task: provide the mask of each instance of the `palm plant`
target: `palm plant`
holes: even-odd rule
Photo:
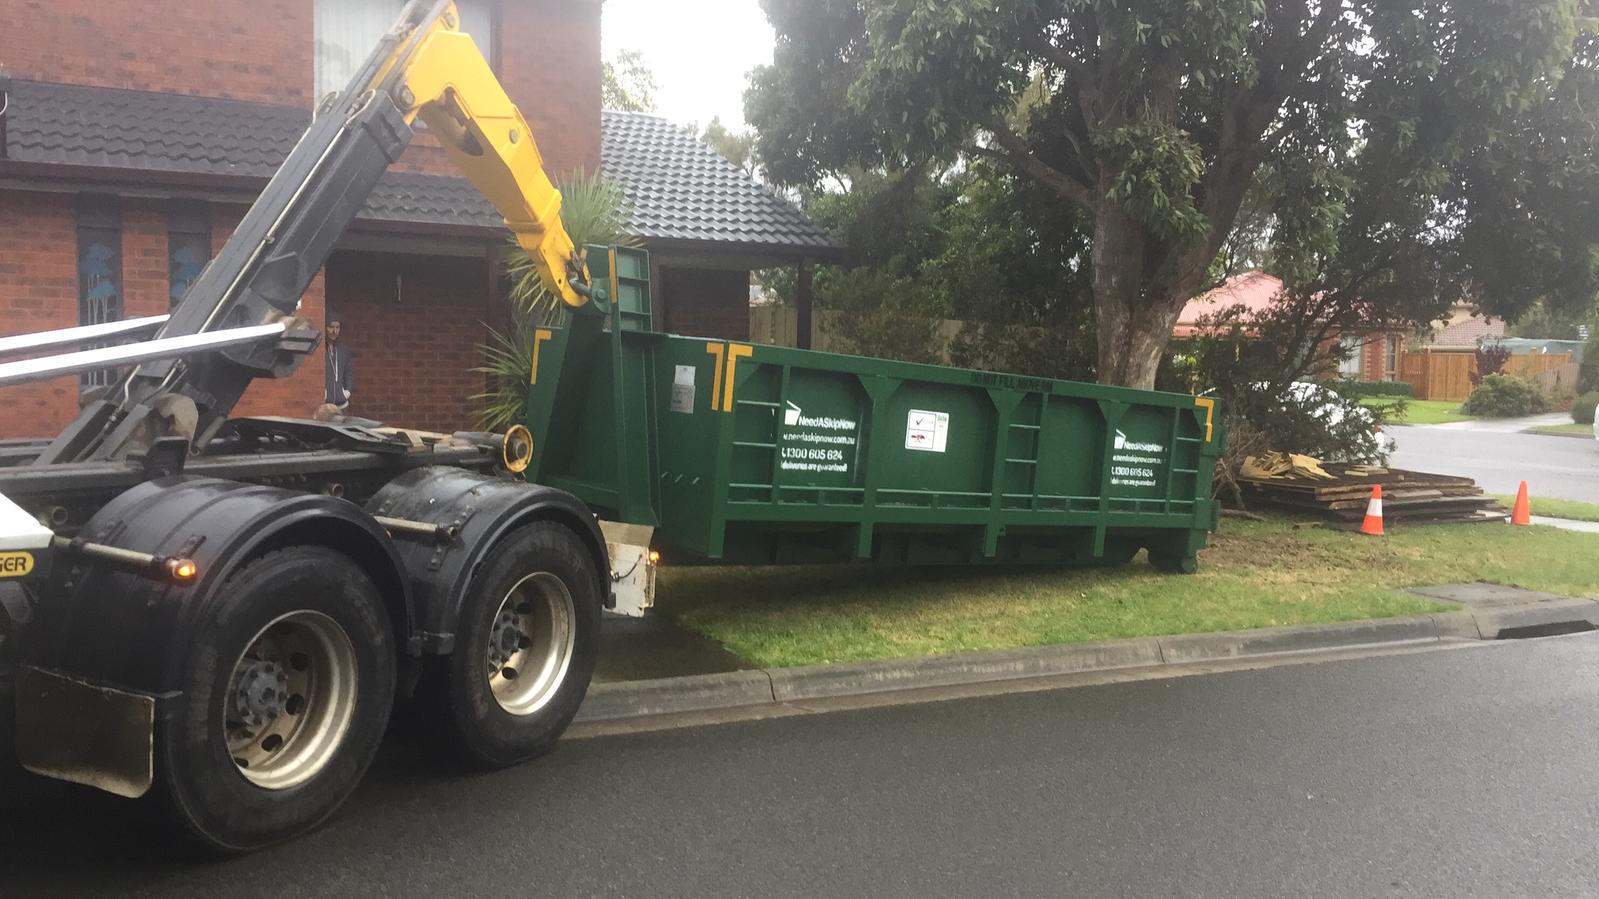
[[[626,231],[631,210],[620,185],[597,174],[590,175],[580,169],[559,186],[562,196],[561,218],[566,230],[579,250],[590,244],[634,246],[638,241]],[[549,316],[559,311],[555,298],[539,278],[530,255],[513,241],[507,257],[507,272],[513,283],[508,296],[515,308]]]
[[[506,262],[506,271],[512,282],[508,295],[512,307],[510,328],[504,332],[488,326],[489,343],[481,347],[484,364],[473,370],[488,375],[489,389],[473,398],[478,404],[478,417],[483,428],[498,431],[522,421],[525,413],[532,364],[534,331],[542,323],[561,325],[566,312],[535,271],[530,255],[513,241]],[[564,227],[579,249],[590,244],[636,246],[637,240],[625,230],[632,212],[619,185],[596,174],[590,175],[580,170],[560,185],[563,200],[561,215]]]

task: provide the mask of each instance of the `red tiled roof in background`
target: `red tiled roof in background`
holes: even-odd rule
[[[1223,285],[1192,299],[1185,305],[1173,330],[1173,337],[1190,337],[1197,332],[1200,320],[1235,306],[1242,306],[1251,314],[1265,310],[1274,302],[1283,289],[1283,282],[1278,278],[1257,270],[1237,275],[1227,280]]]
[[[1503,319],[1489,319],[1479,315],[1475,315],[1470,318],[1448,325],[1438,332],[1430,344],[1436,347],[1474,347],[1483,339],[1501,338],[1505,336],[1506,324]]]

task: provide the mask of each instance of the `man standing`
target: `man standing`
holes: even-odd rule
[[[340,342],[341,321],[337,319],[328,320],[326,328],[326,340],[327,352],[325,374],[325,403],[335,407],[340,415],[348,414],[348,409],[353,390],[354,376],[353,355],[348,345]]]

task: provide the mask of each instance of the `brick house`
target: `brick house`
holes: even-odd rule
[[[117,4],[0,0],[0,87],[0,336],[165,312],[221,245],[310,120],[314,99],[341,87],[403,5],[402,0],[219,0],[186,9],[180,22],[148,0]],[[735,302],[746,303],[750,269],[830,258],[838,251],[797,211],[753,182],[688,135],[654,119],[600,113],[600,0],[457,0],[462,20],[531,124],[551,174],[612,169],[634,206],[634,222],[658,269],[657,319],[684,333],[744,339],[749,321],[725,313]],[[302,315],[341,318],[357,360],[356,413],[397,425],[454,429],[472,426],[472,396],[485,388],[478,366],[487,325],[505,321],[501,270],[507,237],[497,212],[455,171],[437,144],[424,132],[387,174],[302,300]],[[50,433],[69,422],[94,375],[0,391],[0,438]],[[255,383],[237,413],[307,415],[320,402],[323,360],[318,353],[290,380]]]
[[[1274,303],[1283,290],[1283,281],[1257,269],[1234,276],[1220,286],[1189,301],[1182,311],[1171,335],[1176,339],[1188,338],[1203,330],[1204,320],[1231,307],[1242,306],[1249,312],[1264,310]],[[1401,328],[1376,328],[1355,334],[1343,334],[1336,338],[1347,351],[1336,373],[1338,377],[1360,380],[1399,380],[1409,332]]]

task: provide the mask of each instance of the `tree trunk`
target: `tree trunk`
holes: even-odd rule
[[[1098,216],[1093,251],[1093,286],[1097,339],[1097,374],[1099,383],[1152,390],[1157,370],[1185,304],[1202,284],[1203,268],[1195,267],[1172,278],[1148,276],[1143,268],[1145,242],[1140,229],[1118,210],[1102,211]]]
[[[1097,374],[1099,383],[1147,389],[1154,387],[1157,368],[1168,344],[1173,325],[1188,297],[1174,286],[1148,285],[1144,270],[1146,240],[1142,228],[1112,200],[1106,198],[1097,210],[1093,254],[1094,294],[1097,330]]]

